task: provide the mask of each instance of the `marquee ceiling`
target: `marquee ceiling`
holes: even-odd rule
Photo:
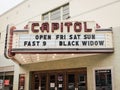
[[[14,57],[15,61],[16,61],[20,64],[29,64],[41,62],[44,62],[58,60],[67,59],[79,57],[87,56],[92,55],[96,55],[94,54],[16,54]]]

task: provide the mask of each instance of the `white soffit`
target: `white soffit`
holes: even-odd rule
[[[16,54],[14,58],[17,59],[15,60],[21,64],[29,64],[41,62],[45,62],[49,61],[60,60],[73,58],[86,56],[93,55],[97,55],[95,54]]]

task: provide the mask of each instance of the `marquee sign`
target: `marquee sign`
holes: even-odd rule
[[[113,45],[112,34],[112,30],[110,29],[96,29],[96,23],[93,21],[65,21],[61,22],[59,21],[55,21],[53,22],[29,22],[28,25],[28,30],[21,30],[13,29],[15,30],[10,30],[10,33],[11,37],[9,41],[11,42],[8,47],[9,50],[7,50],[13,54],[16,53],[82,53],[101,52],[113,52]]]

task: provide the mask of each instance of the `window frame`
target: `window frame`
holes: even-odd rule
[[[114,90],[114,81],[113,77],[114,77],[113,71],[113,67],[96,67],[98,68],[93,68],[93,90],[96,90],[96,80],[95,71],[98,70],[111,70],[111,77],[112,85],[111,83],[112,87],[112,90]]]

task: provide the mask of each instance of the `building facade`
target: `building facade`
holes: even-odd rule
[[[1,45],[0,52],[0,90],[120,90],[120,84],[119,86],[120,81],[119,77],[120,75],[119,70],[120,66],[119,64],[120,56],[119,58],[120,50],[120,39],[119,41],[120,35],[119,36],[120,30],[120,20],[119,18],[120,14],[119,9],[120,11],[120,1],[118,0],[104,0],[98,1],[94,0],[90,1],[86,0],[42,0],[44,1],[36,0],[27,0],[0,16],[0,47]],[[16,55],[16,59],[8,59],[4,56],[6,48],[6,35],[7,31],[10,26],[14,26],[19,30],[26,30],[26,25],[31,21],[43,21],[47,22],[56,21],[96,21],[97,25],[97,27],[99,23],[99,28],[108,28],[112,29],[112,36],[113,40],[112,42],[114,49],[114,51],[109,53],[102,52],[98,53],[72,53],[66,54],[64,53],[60,54],[56,53],[48,54],[50,53],[40,54],[18,54]]]

